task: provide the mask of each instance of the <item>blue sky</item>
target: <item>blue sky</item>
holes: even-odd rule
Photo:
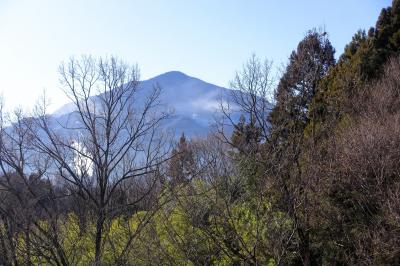
[[[104,56],[115,55],[130,63],[139,63],[143,80],[171,70],[179,70],[188,74],[221,86],[228,86],[235,72],[252,53],[270,59],[278,66],[286,62],[288,56],[309,29],[316,27],[325,27],[339,56],[343,50],[344,46],[358,29],[367,29],[375,23],[381,9],[391,4],[391,0],[306,0],[302,1],[288,0],[151,0],[113,1],[87,0],[0,0],[0,90],[9,109],[19,106],[30,109],[44,89],[53,104],[50,109],[55,108],[66,101],[59,87],[57,69],[60,63],[70,57],[85,54],[96,56]]]

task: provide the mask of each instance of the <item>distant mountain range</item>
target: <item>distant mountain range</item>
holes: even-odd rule
[[[193,137],[202,137],[210,133],[211,125],[222,116],[220,109],[221,99],[228,102],[232,96],[232,90],[211,84],[194,77],[189,76],[179,71],[171,71],[140,82],[138,88],[137,101],[140,102],[140,98],[145,99],[146,92],[149,92],[156,85],[160,86],[162,90],[159,100],[161,104],[162,111],[168,111],[173,114],[164,124],[167,130],[171,130],[178,138],[183,132],[186,136]],[[52,114],[58,120],[70,120],[75,108],[73,104],[70,103],[63,106]],[[240,114],[235,114],[235,121],[239,118]]]

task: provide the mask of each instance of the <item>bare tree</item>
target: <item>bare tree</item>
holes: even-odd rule
[[[75,189],[86,203],[90,205],[94,213],[96,228],[94,237],[95,251],[94,263],[99,266],[102,262],[102,253],[106,240],[111,219],[120,213],[132,213],[148,208],[154,191],[157,187],[159,177],[157,173],[160,166],[167,158],[168,153],[163,137],[158,129],[167,114],[160,111],[159,97],[161,90],[157,87],[150,91],[139,91],[139,69],[135,66],[129,66],[115,58],[97,60],[90,57],[82,57],[81,60],[71,59],[68,63],[60,65],[60,80],[66,95],[72,100],[74,111],[65,120],[61,118],[57,121],[46,114],[46,107],[44,103],[37,108],[35,123],[30,129],[34,135],[34,147],[52,158],[53,168],[63,180]],[[128,236],[128,241],[124,244],[123,253],[129,249],[133,239]],[[121,198],[121,191],[126,195]],[[138,234],[134,232],[132,237]],[[150,215],[144,218],[149,219]],[[123,257],[122,252],[119,257]]]
[[[42,154],[38,154],[33,148],[30,127],[32,120],[24,116],[21,111],[17,111],[10,115],[1,113],[0,142],[0,169],[1,173],[0,180],[1,195],[0,214],[4,234],[2,238],[2,247],[7,252],[3,256],[5,264],[16,265],[20,263],[26,265],[32,265],[34,261],[55,265],[69,265],[69,261],[61,244],[61,237],[59,233],[59,225],[63,211],[59,203],[59,197],[54,190],[47,172],[48,157]]]
[[[226,125],[230,126],[235,125],[239,122],[235,118],[235,114],[245,114],[250,122],[261,129],[262,138],[266,139],[269,135],[268,115],[272,108],[273,107],[271,103],[273,98],[274,86],[275,80],[272,73],[272,62],[267,60],[261,61],[254,53],[243,67],[241,71],[236,72],[235,76],[229,87],[233,89],[229,99],[222,99],[220,107],[223,114],[222,127],[220,127],[220,132],[226,141],[230,140],[230,135],[224,130]]]

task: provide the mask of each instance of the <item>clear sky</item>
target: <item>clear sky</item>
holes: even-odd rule
[[[344,46],[358,29],[367,29],[375,23],[381,9],[391,4],[390,0],[253,0],[120,0],[0,0],[0,89],[8,109],[18,106],[30,108],[45,88],[54,108],[66,101],[59,89],[57,69],[60,63],[72,56],[87,54],[98,56],[115,55],[130,63],[139,63],[143,80],[171,70],[178,70],[212,83],[227,87],[235,72],[253,52],[260,56],[273,60],[276,66],[285,63],[290,53],[308,30],[314,27],[325,27],[339,56],[343,50]]]

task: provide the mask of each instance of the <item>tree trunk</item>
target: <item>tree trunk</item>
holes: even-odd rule
[[[96,229],[95,246],[95,264],[96,266],[100,266],[101,265],[101,261],[102,253],[101,255],[102,250],[102,246],[103,230],[105,218],[104,211],[105,210],[101,209],[100,210],[98,214],[96,225]]]
[[[300,228],[298,228],[298,231],[300,243],[300,253],[302,261],[304,266],[310,266],[311,264],[311,253],[310,249],[309,236],[307,232]]]
[[[28,224],[28,226],[25,230],[25,245],[26,249],[25,260],[25,264],[27,265],[31,265],[31,258],[30,241],[30,227]]]

